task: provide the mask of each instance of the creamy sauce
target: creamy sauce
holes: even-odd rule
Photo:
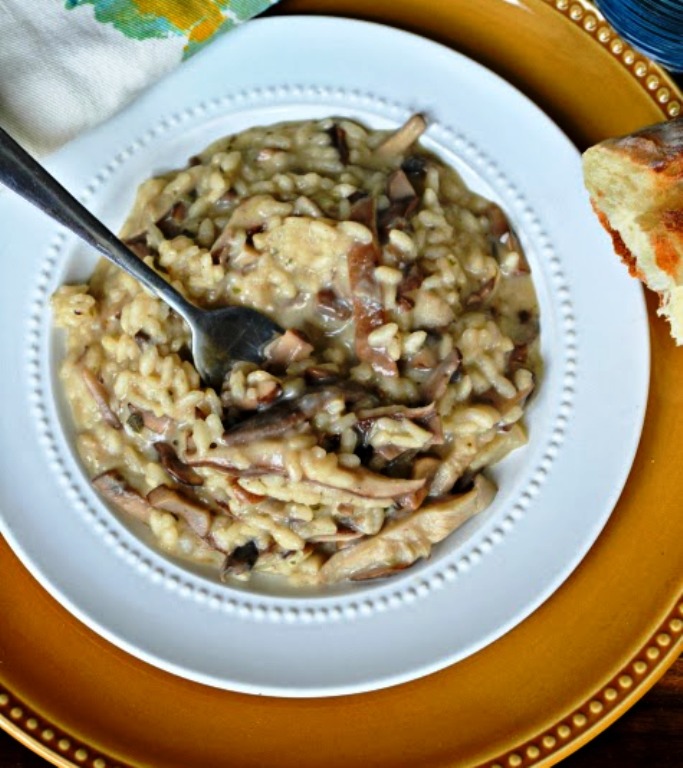
[[[146,522],[160,546],[171,554],[221,566],[226,578],[247,579],[253,570],[280,575],[298,584],[382,576],[408,566],[467,517],[483,509],[496,492],[480,471],[526,441],[522,415],[540,370],[538,307],[529,268],[501,209],[468,190],[454,171],[406,139],[422,129],[415,117],[409,127],[392,135],[339,118],[255,128],[213,144],[185,169],[143,183],[122,235],[139,255],[199,305],[243,304],[269,315],[289,331],[269,352],[262,366],[236,362],[219,392],[203,387],[188,357],[189,333],[177,315],[110,264],[100,264],[89,285],[63,287],[54,298],[56,322],[69,332],[62,378],[76,421],[78,450],[97,487],[116,509]]]

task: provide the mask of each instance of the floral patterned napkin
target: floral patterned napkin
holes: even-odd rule
[[[51,152],[85,129],[106,119],[154,82],[219,35],[265,10],[277,0],[0,0],[0,124],[31,152],[41,155]]]

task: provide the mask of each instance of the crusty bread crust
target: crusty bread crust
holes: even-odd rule
[[[631,274],[640,279],[660,296],[660,313],[669,320],[674,338],[678,344],[683,344],[683,116],[666,122],[644,128],[626,136],[608,139],[588,149],[583,156],[584,180],[599,221],[611,236],[615,251],[627,265]]]
[[[611,237],[613,246],[615,252],[622,260],[627,267],[631,276],[644,281],[643,275],[638,268],[636,260],[634,256],[624,242],[619,232],[612,228],[606,215],[591,201],[594,210],[601,224]]]

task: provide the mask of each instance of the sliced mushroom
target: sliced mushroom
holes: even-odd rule
[[[381,566],[353,575],[348,578],[352,581],[366,581],[387,578],[396,574],[404,570],[410,566],[408,565],[396,565],[391,567]]]
[[[383,520],[385,511],[397,505],[397,499],[392,497],[384,498],[373,498],[360,495],[349,490],[335,488],[305,479],[299,480],[288,479],[283,483],[282,478],[273,473],[256,476],[240,476],[238,482],[244,487],[255,494],[268,496],[272,499],[285,502],[300,499],[318,499],[312,503],[320,503],[328,505],[346,504],[352,506],[360,513],[371,513],[381,514]],[[370,532],[359,526],[354,527],[366,533]],[[378,531],[381,524],[373,532]]]
[[[234,478],[252,478],[275,475],[280,476],[286,475],[285,468],[266,463],[244,466],[243,462],[235,461],[233,456],[224,449],[218,448],[211,451],[203,458],[190,461],[190,466],[200,468],[205,467],[225,474]]]
[[[330,366],[322,365],[314,365],[306,368],[304,375],[307,383],[314,385],[323,385],[335,383],[339,378],[338,366],[330,364]]]
[[[383,159],[388,159],[403,155],[410,147],[423,134],[427,127],[427,123],[424,116],[418,113],[413,115],[398,129],[380,144],[375,151],[376,156]]]
[[[434,370],[439,363],[436,349],[427,346],[423,347],[409,359],[409,366],[416,371],[424,372]]]
[[[191,467],[179,459],[173,446],[169,443],[161,441],[154,442],[154,447],[160,459],[162,465],[172,478],[181,483],[192,486],[202,485],[205,479]]]
[[[412,476],[415,478],[423,478],[429,481],[433,478],[440,464],[440,459],[435,456],[425,455],[416,459],[413,464],[412,471]]]
[[[264,353],[264,357],[266,361],[278,367],[285,368],[291,363],[309,358],[314,351],[314,347],[309,343],[301,332],[296,330],[288,329],[284,334],[278,337],[265,348]]]
[[[157,434],[165,434],[174,424],[174,420],[167,416],[157,416],[151,411],[145,409],[141,409],[129,403],[128,408],[131,414],[127,422],[138,433],[142,427],[146,428]]]
[[[528,351],[528,347],[534,340],[538,338],[540,331],[540,324],[537,312],[526,310],[520,310],[517,315],[518,324],[516,323],[510,328],[508,333],[515,344],[515,349],[511,355],[511,359],[516,356],[518,359],[520,354],[526,354]],[[519,347],[525,347],[524,352],[520,351]]]
[[[489,233],[495,238],[499,240],[511,232],[510,225],[507,217],[501,207],[494,203],[490,203],[486,208],[485,215],[489,223]]]
[[[377,224],[380,237],[384,243],[388,238],[388,234],[393,229],[404,230],[408,228],[408,220],[419,204],[419,198],[413,186],[405,173],[401,168],[391,174],[387,181],[387,195],[391,204],[379,214]]]
[[[197,500],[190,498],[182,493],[166,485],[159,485],[147,494],[147,500],[154,507],[170,513],[185,520],[191,529],[201,537],[208,536],[211,524],[212,516],[209,510]]]
[[[263,501],[268,497],[253,493],[242,487],[238,481],[230,481],[230,489],[236,500],[242,504],[256,504]]]
[[[374,473],[363,467],[351,468],[332,466],[327,462],[308,460],[304,453],[297,462],[297,471],[303,481],[321,488],[335,489],[356,497],[367,499],[390,500],[412,493],[422,487],[426,482],[421,479],[392,478]],[[271,440],[249,441],[237,446],[219,446],[206,452],[204,456],[186,461],[189,465],[195,467],[209,467],[237,478],[253,478],[268,475],[287,476],[287,443],[281,439]]]
[[[362,393],[349,389],[345,390],[340,387],[330,386],[310,391],[295,399],[278,402],[232,426],[225,431],[221,439],[221,445],[226,447],[243,445],[282,436],[303,424],[333,400],[340,397],[346,401],[358,398]]]
[[[352,311],[350,305],[335,292],[331,289],[321,289],[316,296],[316,303],[319,311],[322,316],[327,319],[337,321],[343,321],[347,320],[351,317]]]
[[[424,280],[424,276],[418,266],[412,264],[407,269],[404,277],[397,287],[397,303],[399,306],[406,302],[409,311],[414,305],[414,301],[413,297],[409,295],[418,289]]]
[[[469,310],[476,309],[482,306],[493,294],[498,283],[498,278],[499,272],[496,276],[492,277],[484,282],[478,289],[469,294],[464,303],[466,309]]]
[[[143,259],[152,253],[152,251],[147,242],[147,237],[146,233],[142,233],[134,237],[129,238],[124,241],[125,244],[138,258]]]
[[[448,493],[463,474],[481,449],[478,440],[467,437],[462,438],[456,437],[445,454],[442,459],[429,485],[429,495],[438,496]]]
[[[475,472],[492,465],[501,460],[509,453],[517,448],[526,444],[528,440],[525,430],[519,423],[513,423],[507,431],[502,431],[482,449],[477,454],[468,466],[468,471]]]
[[[456,347],[450,354],[446,356],[430,374],[421,386],[421,394],[424,401],[431,402],[436,401],[443,396],[448,385],[459,370],[462,360],[462,355]]]
[[[514,274],[530,274],[530,268],[525,256],[520,242],[503,210],[496,203],[490,203],[485,210],[485,215],[488,220],[491,245],[494,257],[500,262],[505,254],[513,251],[518,254],[519,260]]]
[[[416,190],[422,187],[428,164],[428,160],[426,156],[419,154],[413,154],[406,157],[401,166],[401,168],[408,177],[412,185]]]
[[[99,475],[92,480],[93,485],[113,506],[127,514],[148,524],[153,508],[144,497],[127,484],[122,475],[117,470],[109,470]]]
[[[299,480],[288,479],[283,500],[295,498],[298,491],[305,495],[309,495],[310,491],[316,491],[323,499],[328,498],[331,503],[344,503],[364,508],[385,509],[396,505],[403,497],[415,492],[424,486],[425,481],[421,479],[390,478],[373,472],[363,467],[353,469],[339,468],[331,472],[329,467],[321,468],[307,466],[303,470],[303,477]],[[259,466],[252,466],[251,470],[245,470],[239,475],[241,483],[249,490],[258,494],[269,494],[272,487],[268,480],[272,475],[286,475],[285,471],[263,471]],[[233,476],[238,476],[233,468]],[[280,498],[276,491],[275,498]]]
[[[410,474],[410,469],[411,463],[421,450],[419,449],[404,448],[394,444],[372,446],[372,454],[367,463],[368,468],[374,471],[393,477],[404,477]],[[409,502],[412,506],[415,494],[411,494]],[[402,501],[400,506],[405,506]]]
[[[377,235],[377,203],[375,198],[364,194],[353,201],[349,214],[349,220],[360,223],[372,232],[374,239]]]
[[[202,458],[186,458],[187,463],[192,467],[207,467],[236,478],[260,477],[266,475],[286,475],[282,441],[269,441],[265,440],[261,443],[253,443],[247,440],[243,445],[233,446],[219,446],[208,450]]]
[[[390,478],[373,472],[363,467],[358,467],[353,469],[338,467],[331,469],[326,466],[322,469],[315,463],[308,462],[302,465],[304,479],[321,486],[341,490],[360,497],[382,499],[402,497],[422,488],[425,484],[425,479],[414,479]]]
[[[378,230],[380,239],[382,243],[386,243],[388,239],[391,230],[399,230],[404,231],[408,229],[409,225],[408,219],[415,209],[419,201],[416,197],[413,203],[400,202],[392,203],[378,215]]]
[[[236,547],[232,552],[228,554],[223,565],[220,576],[221,580],[225,581],[229,576],[238,577],[243,576],[247,574],[252,570],[258,559],[259,555],[259,551],[254,541],[250,540],[246,544]]]
[[[150,344],[151,338],[149,334],[142,330],[138,330],[133,337],[135,342],[139,349],[143,350]]]
[[[355,412],[358,420],[356,425],[364,444],[371,443],[376,454],[388,462],[393,462],[400,456],[408,451],[421,451],[431,446],[443,444],[443,434],[440,417],[436,411],[435,402],[426,405],[414,408],[398,404],[376,408],[360,409]],[[412,445],[402,444],[395,445],[391,442],[380,445],[372,438],[378,419],[391,419],[398,422],[409,421],[429,434],[421,444],[413,443]]]
[[[521,344],[516,344],[511,353],[508,361],[509,369],[513,371],[528,365],[529,349],[529,343],[523,343]]]
[[[410,493],[397,498],[396,503],[396,507],[392,514],[392,518],[396,519],[400,519],[408,513],[411,513],[420,508],[425,499],[429,493],[428,478],[425,478],[425,484],[420,488]]]
[[[423,417],[423,422],[427,429],[432,432],[431,446],[443,445],[445,441],[442,425],[441,417],[436,409],[436,404],[434,403],[435,408]]]
[[[396,570],[404,568],[421,558],[429,557],[433,544],[440,542],[467,520],[487,507],[494,498],[496,490],[494,485],[481,475],[475,478],[472,490],[466,493],[435,500],[404,519],[388,523],[381,532],[371,539],[365,540],[334,554],[322,567],[319,578],[325,583],[335,583],[349,579],[359,580],[392,573]]]
[[[387,182],[387,194],[390,201],[397,202],[412,201],[417,198],[416,191],[405,173],[402,169],[398,169],[389,176]]]
[[[111,408],[108,401],[108,393],[104,385],[96,375],[84,365],[81,369],[81,375],[88,391],[92,397],[98,408],[103,419],[107,424],[115,429],[122,429],[121,421]]]
[[[343,165],[347,165],[349,162],[349,149],[345,130],[336,122],[329,131],[331,138],[333,147],[338,151],[340,160]]]
[[[379,375],[395,377],[399,374],[396,363],[389,355],[385,348],[372,347],[368,340],[369,333],[385,324],[385,313],[382,301],[382,291],[375,278],[375,270],[379,263],[379,248],[374,238],[371,244],[355,243],[347,254],[349,278],[353,299],[353,313],[355,328],[355,352],[360,361],[369,363]]]
[[[176,201],[166,214],[157,221],[156,225],[166,239],[171,239],[182,233],[182,224],[187,214],[187,205],[181,201]]]
[[[159,417],[150,411],[142,410],[142,415],[144,426],[151,431],[157,434],[165,434],[175,423],[171,417],[163,415]]]
[[[426,405],[415,407],[411,407],[400,404],[395,404],[371,408],[365,408],[355,411],[359,421],[376,419],[381,417],[400,418],[407,418],[413,420],[428,419],[435,411],[435,404],[432,402]]]
[[[374,471],[381,471],[401,476],[401,470],[394,472],[393,470],[406,463],[410,456],[414,456],[418,452],[414,449],[409,449],[398,446],[394,444],[383,444],[385,445],[373,446],[373,453],[368,463],[368,467]]]
[[[532,372],[528,386],[523,387],[518,390],[515,395],[509,398],[502,397],[493,387],[483,393],[479,397],[480,401],[493,405],[503,415],[509,412],[511,408],[524,405],[534,390],[535,386],[535,378]]]
[[[358,383],[350,381],[316,387],[311,386],[307,392],[292,402],[310,418],[316,414],[330,402],[336,398],[341,398],[346,404],[365,403],[371,403],[375,402],[374,396]]]
[[[307,541],[313,544],[327,544],[331,543],[336,544],[346,544],[357,540],[364,537],[363,533],[358,531],[347,529],[338,529],[337,533],[329,534],[323,534],[308,538]]]
[[[227,447],[242,445],[258,440],[280,437],[306,422],[308,418],[304,412],[292,407],[292,402],[284,402],[272,406],[265,411],[259,412],[225,431],[221,439],[221,444]]]

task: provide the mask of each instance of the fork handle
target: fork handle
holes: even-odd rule
[[[197,312],[196,307],[188,301],[155,271],[140,259],[76,199],[8,134],[0,127],[0,182],[18,194],[68,229],[136,279],[173,307],[182,317],[190,318]]]

